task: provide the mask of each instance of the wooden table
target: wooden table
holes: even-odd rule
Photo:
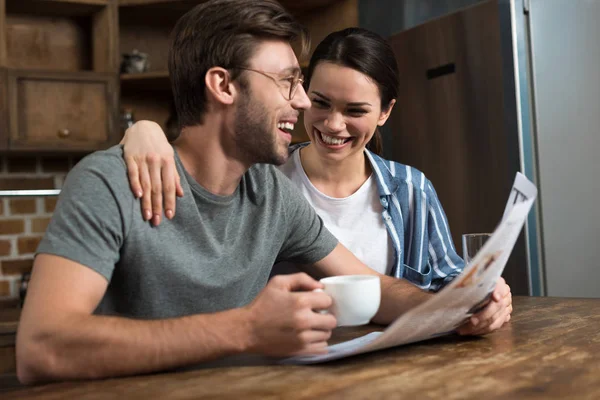
[[[102,399],[106,398],[141,399],[259,398],[264,399],[374,399],[378,398],[437,399],[600,399],[600,299],[575,299],[532,297],[516,297],[513,320],[499,331],[485,337],[448,337],[357,356],[315,366],[283,366],[275,365],[218,367],[99,381],[59,383],[1,393],[3,399]],[[335,334],[335,340],[345,340],[378,328],[371,326],[359,328],[341,328]]]

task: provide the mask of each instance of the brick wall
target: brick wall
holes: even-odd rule
[[[56,203],[57,197],[16,197],[0,198],[0,299],[17,298],[22,274],[31,270],[34,253],[52,215]],[[17,156],[0,156],[0,190],[43,189],[56,189],[61,187],[67,173],[80,157],[60,156],[47,157]]]

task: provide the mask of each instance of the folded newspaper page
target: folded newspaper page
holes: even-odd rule
[[[420,341],[451,334],[471,316],[484,308],[490,300],[491,295],[511,253],[529,212],[537,195],[537,188],[523,175],[518,172],[501,222],[482,248],[459,276],[429,300],[404,314],[397,319],[382,332],[374,332],[349,341],[330,346],[326,355],[298,356],[280,360],[284,364],[310,364],[323,362],[372,351]]]

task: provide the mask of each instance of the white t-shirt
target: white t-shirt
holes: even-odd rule
[[[380,202],[375,178],[371,175],[355,193],[345,198],[334,198],[321,193],[310,181],[301,164],[300,155],[300,150],[296,150],[280,169],[299,189],[321,218],[329,231],[347,248],[359,259],[368,266],[376,271],[387,275],[391,270],[393,263],[393,247],[382,218],[382,206]]]

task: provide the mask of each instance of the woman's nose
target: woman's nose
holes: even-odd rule
[[[333,132],[337,132],[341,131],[345,129],[345,123],[343,118],[340,114],[340,113],[335,112],[337,113],[331,113],[324,122],[325,127],[331,131]]]

